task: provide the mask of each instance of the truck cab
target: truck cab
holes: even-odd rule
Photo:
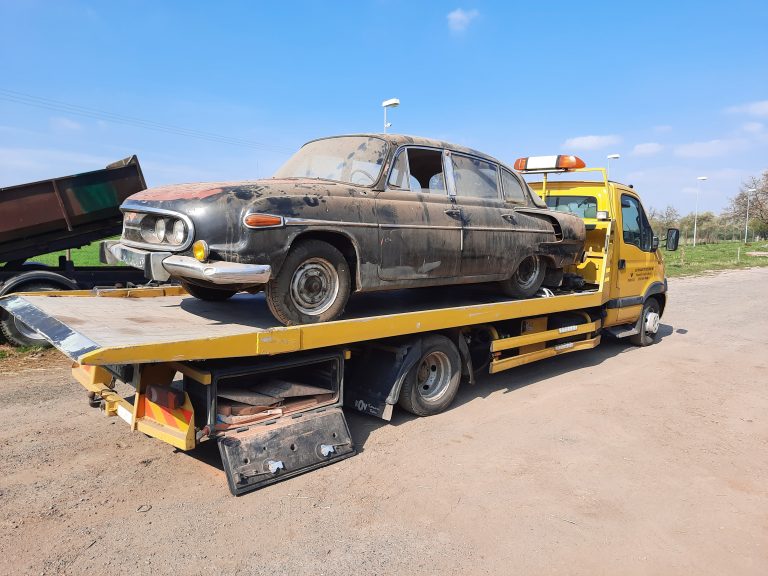
[[[581,262],[566,271],[582,277],[587,284],[597,284],[601,273],[600,266],[603,262],[610,268],[606,277],[610,279],[607,286],[608,296],[603,323],[604,328],[617,336],[630,336],[635,344],[646,345],[654,340],[666,303],[667,282],[659,238],[652,229],[639,195],[632,186],[610,181],[604,168],[587,168],[582,160],[574,156],[558,156],[519,159],[515,166],[525,175],[541,174],[543,179],[528,183],[552,210],[576,214],[584,220],[587,231],[584,255]],[[666,239],[666,250],[676,250],[680,231],[669,228]],[[606,229],[596,224],[606,221],[612,222],[611,232],[614,236],[613,242],[606,242]],[[597,174],[598,178],[591,180],[571,177],[583,173]],[[567,179],[552,179],[554,174],[567,176]],[[609,258],[603,259],[603,252],[609,249]],[[554,159],[549,162],[538,158]]]

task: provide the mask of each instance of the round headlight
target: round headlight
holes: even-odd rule
[[[167,226],[167,221],[163,218],[158,218],[155,223],[154,229],[154,233],[156,238],[156,242],[161,243],[165,239],[165,235]]]
[[[170,243],[176,245],[181,245],[184,241],[186,233],[185,226],[183,221],[179,219],[174,221],[172,232],[169,239]]]

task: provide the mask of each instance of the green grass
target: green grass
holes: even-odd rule
[[[746,268],[760,266],[768,266],[768,256],[759,257],[746,255],[745,252],[768,252],[768,242],[756,242],[745,245],[740,242],[723,242],[715,244],[700,244],[695,247],[688,245],[681,245],[676,252],[663,251],[666,268],[666,272],[669,277],[693,275],[708,271]]]
[[[78,249],[71,250],[71,256],[76,266],[100,266],[99,257],[99,243],[96,242]],[[52,266],[58,266],[58,259],[60,255],[66,255],[66,251],[61,251],[35,257],[29,260]]]

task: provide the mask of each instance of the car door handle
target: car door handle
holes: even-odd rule
[[[445,214],[450,216],[453,217],[457,217],[461,215],[461,209],[457,208],[450,208],[450,209],[443,210]]]

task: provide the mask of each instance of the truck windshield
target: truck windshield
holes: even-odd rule
[[[328,180],[371,187],[379,178],[386,157],[387,143],[380,138],[364,136],[346,136],[318,140],[307,143],[297,152],[275,173],[274,178],[304,178]]]
[[[553,196],[551,195],[546,198],[546,203],[549,208],[556,211],[564,212],[568,212],[583,218],[597,218],[597,199],[592,196],[559,196]]]

